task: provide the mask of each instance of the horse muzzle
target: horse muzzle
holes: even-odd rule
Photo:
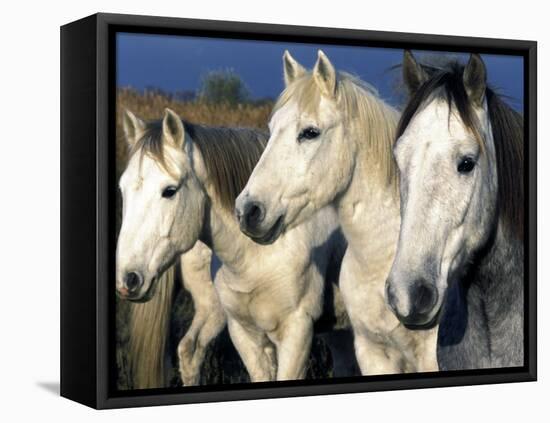
[[[386,301],[400,322],[409,329],[427,329],[434,326],[438,319],[439,309],[435,311],[438,304],[439,297],[436,285],[423,278],[417,278],[410,282],[403,284],[401,289],[397,288],[398,285],[390,278],[386,281]]]
[[[155,280],[157,278],[153,278],[144,292],[144,278],[142,274],[138,272],[133,271],[125,273],[121,282],[117,284],[117,294],[121,299],[133,302],[145,302],[150,300],[154,294]]]
[[[284,228],[284,216],[280,215],[275,219],[268,220],[265,205],[259,201],[247,198],[246,201],[238,202],[235,209],[235,213],[241,231],[255,242],[259,244],[266,245],[271,244],[276,241],[281,234]]]

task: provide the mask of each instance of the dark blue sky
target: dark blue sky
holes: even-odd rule
[[[210,70],[232,69],[243,78],[253,98],[271,97],[276,98],[283,88],[282,57],[284,50],[288,49],[295,58],[306,67],[311,68],[315,62],[318,48],[323,49],[337,69],[352,73],[376,87],[384,99],[397,106],[400,101],[395,88],[400,79],[399,71],[389,70],[392,66],[400,64],[403,52],[399,49],[393,49],[312,44],[220,39],[196,37],[118,33],[117,38],[117,86],[122,87],[131,87],[141,90],[154,87],[170,92],[197,89],[202,75]],[[503,94],[510,97],[507,101],[518,110],[522,110],[523,100],[523,61],[521,57],[493,55],[482,55],[488,69],[489,82]],[[419,58],[427,52],[413,51]],[[464,61],[469,56],[459,55]]]

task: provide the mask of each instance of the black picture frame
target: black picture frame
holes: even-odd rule
[[[537,378],[536,319],[537,269],[536,265],[537,231],[536,165],[537,135],[537,42],[512,40],[264,24],[99,13],[61,27],[61,395],[94,408],[111,408],[345,393],[512,382],[533,381]],[[518,55],[524,58],[524,105],[527,166],[525,171],[527,220],[525,282],[525,366],[514,368],[360,377],[319,381],[298,381],[124,391],[117,391],[113,385],[114,305],[114,250],[116,234],[114,230],[115,168],[113,148],[115,133],[115,60],[114,37],[117,32],[194,35],[211,37],[402,48]]]

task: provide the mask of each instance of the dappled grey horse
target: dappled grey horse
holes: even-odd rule
[[[410,90],[411,98],[401,117],[394,152],[400,172],[401,207],[402,221],[397,253],[387,284],[388,301],[398,318],[409,327],[423,327],[440,318],[437,353],[440,370],[446,370],[520,366],[524,365],[524,264],[523,117],[506,105],[487,84],[486,68],[480,56],[473,54],[465,67],[454,61],[443,67],[422,66],[406,51],[403,64],[404,78]]]

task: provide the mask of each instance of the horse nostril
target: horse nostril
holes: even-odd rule
[[[258,221],[261,215],[261,210],[258,206],[254,205],[250,208],[248,216],[249,221]]]
[[[411,296],[413,305],[413,309],[415,314],[425,314],[431,311],[434,306],[436,305],[438,298],[437,290],[434,286],[424,279],[417,279],[411,287]]]
[[[247,226],[251,227],[255,227],[262,222],[265,216],[265,208],[261,203],[257,202],[250,202],[245,205],[244,216]]]
[[[131,292],[137,289],[141,283],[141,279],[139,275],[135,272],[128,272],[125,278],[125,284],[127,289]]]

